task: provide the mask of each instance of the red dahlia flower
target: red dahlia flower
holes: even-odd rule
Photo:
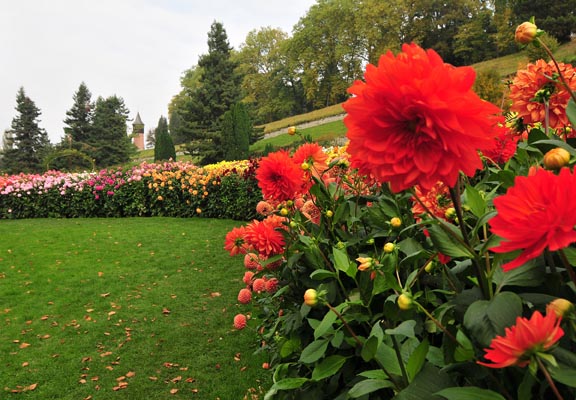
[[[553,61],[547,63],[543,60],[538,60],[533,64],[528,64],[526,70],[519,70],[510,87],[510,98],[512,102],[510,110],[518,113],[518,117],[522,118],[524,124],[545,123],[545,105],[543,100],[547,99],[549,106],[549,127],[554,128],[563,128],[571,126],[566,114],[566,108],[570,98],[570,94],[557,78],[553,81],[552,77],[559,76]],[[576,72],[570,64],[558,63],[568,85],[572,90],[576,90]]]
[[[263,157],[256,172],[256,179],[265,199],[271,199],[280,202],[293,199],[301,190],[303,182],[303,172],[300,167],[294,163],[287,152],[281,151],[270,153],[267,157]]]
[[[378,66],[368,65],[365,74],[366,83],[357,80],[349,90],[353,96],[342,105],[348,114],[344,121],[348,129],[349,149],[353,167],[359,167],[362,172],[370,173],[381,182],[390,182],[392,191],[398,192],[418,184],[425,190],[430,190],[439,180],[451,187],[455,184],[460,171],[471,177],[483,165],[477,151],[483,151],[494,147],[494,138],[498,133],[500,119],[496,116],[501,110],[490,103],[482,100],[471,90],[475,77],[475,71],[469,67],[454,67],[444,63],[440,56],[433,50],[426,51],[414,44],[403,46],[403,52],[395,57],[390,51],[381,57]]]
[[[576,176],[567,168],[563,168],[557,176],[551,171],[539,169],[532,175],[527,177],[516,177],[514,186],[510,188],[506,194],[493,200],[498,214],[489,221],[492,233],[500,236],[504,239],[499,246],[489,249],[500,254],[522,249],[521,254],[515,259],[503,265],[504,272],[518,267],[538,256],[547,248],[552,251],[561,249],[576,241],[576,201]]]
[[[248,249],[248,245],[245,241],[244,234],[245,236],[245,227],[234,227],[230,232],[228,232],[225,238],[225,243],[224,247],[230,254],[232,256],[239,254],[245,254]]]
[[[252,298],[252,293],[249,289],[245,288],[244,288],[240,290],[238,296],[238,301],[243,304],[249,304]]]
[[[485,349],[485,358],[492,363],[477,362],[481,365],[492,368],[502,368],[514,365],[524,367],[530,363],[531,356],[539,352],[543,352],[548,350],[565,334],[560,326],[561,318],[557,317],[556,313],[548,309],[545,317],[538,311],[534,312],[529,320],[525,318],[518,317],[514,326],[505,329],[505,335],[494,338],[490,344],[489,348]]]
[[[268,257],[275,254],[280,254],[284,252],[284,246],[285,242],[283,234],[278,229],[276,225],[266,220],[263,221],[253,220],[246,228],[245,238],[248,244],[252,246],[259,254]]]

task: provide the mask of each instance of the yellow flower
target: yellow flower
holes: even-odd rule
[[[391,253],[393,252],[395,248],[395,244],[391,242],[388,242],[384,245],[383,249],[385,253]]]
[[[398,298],[398,305],[401,310],[407,310],[411,308],[412,308],[413,304],[412,296],[408,293],[402,293]]]
[[[295,135],[296,131],[296,127],[294,126],[292,126],[288,128],[287,133],[292,136]]]
[[[402,223],[401,219],[397,217],[393,217],[390,221],[390,223],[393,228],[397,228],[401,227]]]

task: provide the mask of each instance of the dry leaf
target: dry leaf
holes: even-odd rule
[[[31,345],[28,343],[24,342],[20,344],[19,347],[21,349],[23,349],[28,347]]]
[[[135,376],[136,374],[135,372],[131,371],[129,371],[126,375],[126,377],[130,378]]]
[[[109,291],[108,293],[101,294],[100,296],[102,297],[106,297],[110,296],[110,295]]]
[[[174,394],[173,395],[177,393],[178,393],[179,390],[175,388],[174,388],[170,390],[170,394]]]
[[[220,297],[221,295],[221,293],[217,292],[213,292],[209,295],[213,298],[216,297]]]
[[[29,366],[29,363],[28,362],[24,362],[20,365],[23,367],[25,367]]]
[[[158,379],[158,377],[154,376],[149,376],[148,379],[152,381],[157,381]]]
[[[169,309],[165,308],[163,308],[162,313],[166,315],[171,313],[171,311]]]
[[[177,383],[181,381],[182,380],[182,376],[179,376],[170,380],[173,383]]]

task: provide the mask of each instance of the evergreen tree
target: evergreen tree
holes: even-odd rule
[[[98,167],[102,168],[127,162],[135,148],[128,137],[127,130],[127,121],[129,112],[126,107],[123,99],[114,95],[105,99],[100,96],[96,101],[93,119],[93,131],[91,136],[88,140],[89,147],[88,154],[95,160]]]
[[[72,143],[75,148],[81,148],[83,144],[87,143],[91,136],[93,113],[94,105],[91,100],[91,94],[84,82],[82,82],[73,97],[74,102],[72,108],[66,112],[67,117],[63,122],[68,126],[64,128],[66,134],[70,136]]]
[[[158,125],[155,131],[155,136],[154,159],[155,162],[169,159],[176,160],[176,154],[174,144],[170,135],[168,131],[168,126],[167,121],[165,117],[161,116],[158,122]]]
[[[12,147],[3,152],[2,163],[2,169],[10,173],[16,173],[20,172],[35,173],[43,171],[44,167],[42,162],[44,157],[50,149],[51,146],[47,134],[44,129],[39,127],[39,117],[42,113],[35,104],[25,93],[24,88],[20,87],[16,99],[17,103],[16,110],[18,114],[13,118],[11,126],[12,141]]]
[[[170,116],[169,123],[169,133],[173,140],[174,144],[182,144],[188,141],[188,133],[186,129],[185,121],[180,114],[180,112],[176,110],[176,111],[172,112]]]
[[[146,147],[149,148],[154,148],[155,146],[156,137],[155,134],[155,130],[153,129],[149,129],[146,135]]]
[[[249,154],[249,146],[252,129],[252,124],[245,105],[241,103],[236,103],[231,109],[224,114],[222,126],[222,143],[224,159],[230,161],[247,159]]]

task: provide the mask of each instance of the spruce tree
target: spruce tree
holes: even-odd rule
[[[176,154],[174,144],[171,137],[168,132],[168,126],[167,121],[165,117],[161,116],[158,122],[158,125],[155,131],[155,136],[154,159],[155,162],[169,159],[176,160]]]
[[[12,147],[7,149],[3,152],[2,163],[2,169],[10,173],[26,172],[27,173],[37,173],[44,170],[43,159],[51,147],[46,131],[39,127],[39,117],[42,113],[35,104],[26,94],[22,86],[18,92],[16,100],[17,102],[16,110],[18,114],[13,118],[11,126],[12,143]]]
[[[92,134],[87,141],[89,146],[87,152],[92,158],[96,160],[96,165],[101,168],[121,164],[129,161],[130,155],[136,150],[127,133],[127,121],[129,113],[122,98],[114,95],[105,99],[101,97],[96,100],[93,121]]]
[[[246,106],[242,103],[237,103],[230,108],[224,115],[222,125],[222,143],[224,160],[232,161],[235,160],[243,160],[248,158],[249,152],[250,137],[252,132],[252,124]]]
[[[91,93],[84,82],[82,82],[73,97],[74,102],[71,109],[66,112],[67,117],[63,122],[68,126],[63,129],[70,138],[74,147],[76,148],[80,148],[88,142],[91,136],[93,113],[94,105],[91,100]]]

